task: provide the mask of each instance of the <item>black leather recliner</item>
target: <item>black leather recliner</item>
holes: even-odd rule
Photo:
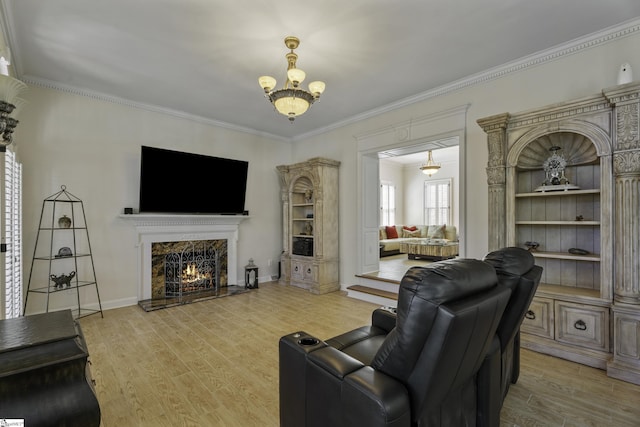
[[[484,391],[479,397],[479,410],[482,414],[482,425],[489,426],[498,426],[500,422],[500,411],[511,384],[516,384],[519,375],[520,363],[520,326],[531,303],[540,281],[543,269],[535,264],[535,260],[532,254],[525,249],[514,247],[508,247],[491,252],[485,256],[484,261],[493,266],[497,272],[499,283],[511,290],[511,295],[497,330],[494,342],[479,373],[478,387]]]
[[[478,403],[477,375],[491,347],[496,345],[496,332],[511,293],[507,287],[499,284],[495,269],[486,262],[469,259],[455,259],[409,269],[400,283],[397,311],[380,309],[374,311],[371,326],[360,328],[324,342],[304,332],[297,332],[280,338],[280,421],[282,427],[323,426],[475,426],[482,415]]]

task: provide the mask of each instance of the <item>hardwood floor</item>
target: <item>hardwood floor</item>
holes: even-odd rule
[[[102,426],[279,426],[278,388],[278,339],[293,331],[303,330],[323,340],[368,323],[375,305],[346,297],[340,291],[318,296],[297,288],[268,283],[248,293],[150,312],[145,312],[137,306],[105,311],[104,318],[90,316],[80,320],[92,360],[91,368],[102,413]],[[517,384],[511,387],[502,414],[502,426],[640,426],[640,387],[607,377],[603,371],[523,350],[521,375]]]

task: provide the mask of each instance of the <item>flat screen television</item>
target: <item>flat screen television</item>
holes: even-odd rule
[[[139,213],[213,214],[242,214],[244,210],[248,167],[248,162],[150,147],[141,146],[140,188]]]

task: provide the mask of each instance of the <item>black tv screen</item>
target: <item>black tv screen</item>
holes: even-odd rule
[[[141,165],[139,211],[143,213],[217,214],[242,214],[244,210],[248,167],[248,162],[150,147],[141,146]]]

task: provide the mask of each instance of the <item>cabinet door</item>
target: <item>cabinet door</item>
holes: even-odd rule
[[[298,261],[292,261],[291,266],[291,278],[295,280],[303,280],[304,278],[304,271],[305,267],[304,263],[302,263]]]
[[[522,331],[531,334],[553,339],[554,335],[553,300],[551,299],[539,297],[534,297],[521,326]]]
[[[609,309],[605,307],[592,306],[561,301],[556,301],[555,306],[556,328],[556,337],[557,341],[571,344],[594,349],[608,351],[609,349],[608,335],[609,319]]]

